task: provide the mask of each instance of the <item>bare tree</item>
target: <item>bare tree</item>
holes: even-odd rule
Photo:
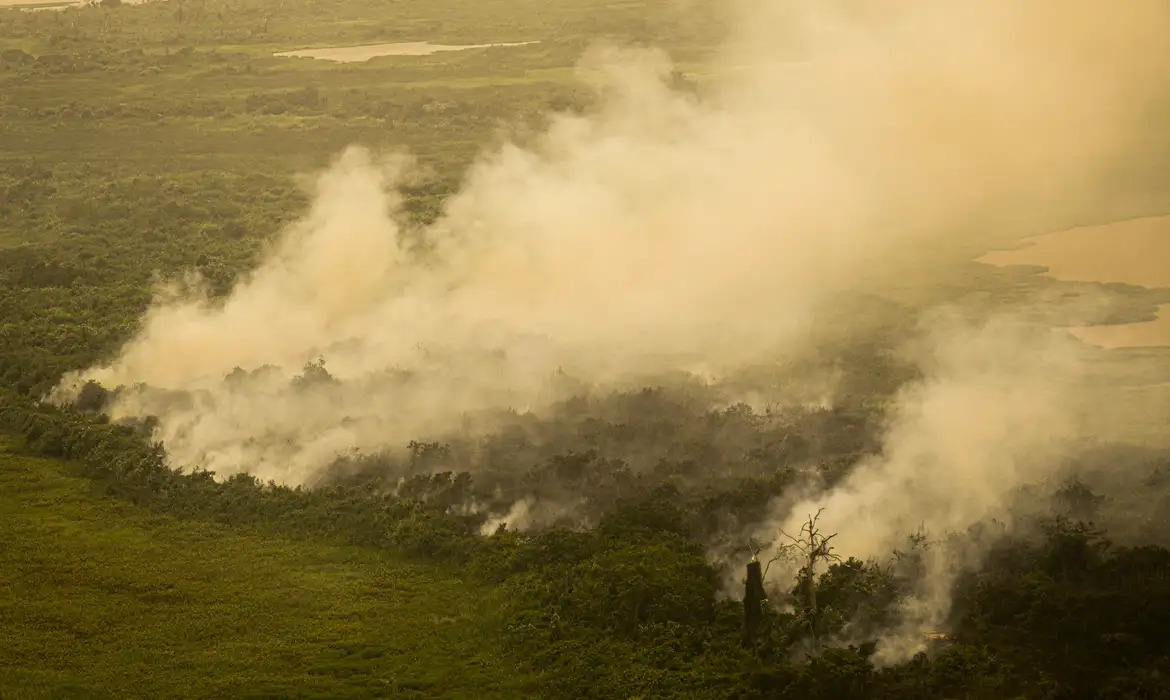
[[[831,541],[837,534],[823,535],[817,523],[824,509],[821,508],[804,523],[800,531],[794,536],[780,528],[779,533],[789,542],[780,545],[778,552],[769,562],[763,573],[765,577],[772,563],[781,559],[797,559],[802,565],[797,579],[803,587],[805,594],[805,615],[807,619],[815,651],[819,653],[820,645],[818,630],[818,611],[816,591],[816,566],[823,561],[840,562],[840,557],[832,552]]]

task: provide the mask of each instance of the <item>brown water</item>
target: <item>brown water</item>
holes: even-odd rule
[[[1033,265],[1047,268],[1047,275],[1060,280],[1129,284],[1148,287],[1170,287],[1170,216],[1160,216],[1085,227],[1043,235],[1032,239],[1024,246],[1016,250],[991,252],[979,258],[980,262],[996,265]],[[1106,348],[1170,346],[1170,304],[1160,308],[1157,320],[1131,324],[1087,327],[1070,329],[1073,333],[1087,342]]]
[[[84,5],[81,1],[64,0],[0,0],[0,8],[17,8],[28,11],[51,10],[61,10],[71,7],[80,7]]]
[[[1105,325],[1081,327],[1069,329],[1073,334],[1088,343],[1106,348],[1143,347],[1165,346],[1170,345],[1170,304],[1160,306],[1157,319],[1148,322],[1114,325]]]
[[[312,49],[308,49],[276,53],[276,57],[302,57],[341,62],[363,62],[379,56],[425,56],[440,52],[465,50],[479,48],[519,46],[538,42],[501,43],[472,45],[450,45],[432,44],[428,42],[403,42],[393,43]]]
[[[87,5],[86,0],[0,0],[0,8],[17,8],[27,11],[57,11],[69,8],[79,8]],[[123,4],[140,4],[150,0],[122,0]]]

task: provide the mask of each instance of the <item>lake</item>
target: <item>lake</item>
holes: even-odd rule
[[[1121,283],[1149,287],[1170,287],[1170,216],[1158,216],[1084,227],[1042,235],[1028,240],[1024,246],[1014,250],[994,251],[983,256],[977,261],[999,266],[1016,265],[1033,265],[1047,268],[1047,275],[1059,280],[1110,283]],[[1106,348],[1170,346],[1170,304],[1160,308],[1157,320],[1140,323],[1070,329],[1073,333],[1087,342]]]

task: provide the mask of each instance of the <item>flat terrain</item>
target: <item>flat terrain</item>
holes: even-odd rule
[[[514,46],[526,44],[489,44],[454,46],[434,44],[427,42],[404,42],[400,43],[359,45],[281,52],[273,54],[278,57],[302,58],[311,58],[342,63],[363,62],[380,56],[427,56],[439,52]]]
[[[0,698],[351,697],[515,697],[524,694],[524,679],[496,649],[483,590],[461,580],[448,569],[413,564],[370,550],[291,541],[193,521],[154,516],[125,503],[90,495],[90,481],[70,476],[66,463],[15,455],[7,442],[0,442],[0,627]]]

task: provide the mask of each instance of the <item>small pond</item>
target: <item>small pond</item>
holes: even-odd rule
[[[465,50],[481,48],[521,46],[538,42],[501,43],[469,45],[445,45],[426,42],[402,42],[392,43],[310,49],[274,53],[278,57],[302,57],[348,63],[353,62],[364,62],[376,57],[387,56],[425,56],[440,52]]]

